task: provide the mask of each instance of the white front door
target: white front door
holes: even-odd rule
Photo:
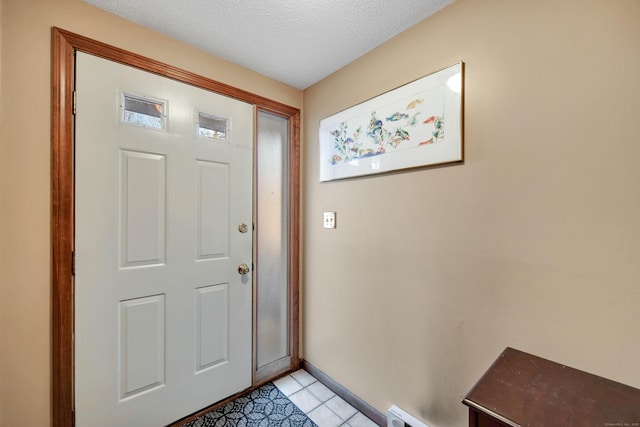
[[[252,105],[84,53],[78,53],[76,71],[77,109],[76,115],[75,176],[75,390],[77,427],[161,427],[252,385],[252,273],[241,275],[238,270],[240,264],[252,265],[252,221],[253,109]]]

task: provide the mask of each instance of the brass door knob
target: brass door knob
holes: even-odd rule
[[[241,264],[240,264],[238,268],[238,272],[242,275],[245,275],[249,273],[250,272],[250,268],[247,264],[243,263]]]

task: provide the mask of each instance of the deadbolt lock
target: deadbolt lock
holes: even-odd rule
[[[239,232],[242,233],[247,233],[248,231],[248,225],[244,223],[241,223],[238,227]]]

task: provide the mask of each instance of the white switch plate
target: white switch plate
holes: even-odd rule
[[[324,212],[324,219],[323,224],[324,228],[333,229],[337,228],[336,227],[336,212]]]

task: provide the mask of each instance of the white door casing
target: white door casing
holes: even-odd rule
[[[253,107],[249,104],[87,54],[77,53],[76,84],[77,96],[75,166],[75,370],[76,426],[81,427],[120,426],[155,427],[167,424],[250,386],[252,373],[252,285],[251,274],[240,275],[237,268],[242,262],[251,265],[252,232],[240,233],[237,225],[252,222]],[[122,98],[126,94],[165,102],[165,131],[122,122]],[[228,119],[225,143],[197,136],[197,112]]]

